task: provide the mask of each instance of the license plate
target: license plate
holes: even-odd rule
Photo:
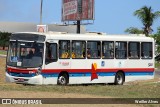
[[[18,82],[24,82],[24,79],[22,78],[18,78]]]

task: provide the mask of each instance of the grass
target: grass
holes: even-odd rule
[[[160,63],[159,62],[155,62],[155,67],[160,69]]]
[[[75,86],[63,86],[49,85],[35,86],[27,85],[29,86],[17,85],[1,85],[0,87],[0,91],[36,91],[34,90],[41,92],[47,92],[56,93],[54,92],[63,93],[76,93],[93,95],[107,97],[125,98],[159,98],[160,96],[160,83],[154,83],[152,84],[148,84],[130,85],[117,86],[111,85],[91,85],[85,86],[81,85]]]
[[[107,97],[125,98],[160,98],[160,83],[134,83],[136,84],[118,86],[112,85],[77,85],[63,86],[51,85],[33,86],[29,85],[25,86],[18,84],[11,83],[11,84],[3,82],[5,81],[5,58],[0,58],[0,91],[30,91],[34,92],[35,90],[41,92],[46,92],[57,93],[55,92],[62,93],[76,93],[93,95]]]
[[[7,54],[7,51],[1,50],[0,49],[0,54],[5,55]]]

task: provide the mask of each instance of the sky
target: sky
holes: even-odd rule
[[[141,22],[137,17],[133,15],[134,11],[139,9],[144,6],[151,6],[153,10],[153,12],[158,11],[160,11],[160,0],[95,0],[95,18],[94,23],[90,25],[86,25],[87,32],[88,31],[103,32],[109,34],[124,34],[126,29],[130,27],[136,27],[141,29],[143,26]],[[42,0],[0,0],[0,21],[3,22],[23,22],[34,23],[38,24],[40,21],[40,1]],[[51,24],[55,23],[59,24],[62,23],[61,20],[61,10],[62,0],[43,0],[43,24]],[[157,27],[160,26],[160,18],[156,20],[155,21],[152,27],[154,31],[153,33],[157,32]]]

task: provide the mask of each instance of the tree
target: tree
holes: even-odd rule
[[[152,8],[150,7],[145,6],[140,9],[135,11],[134,14],[136,16],[142,21],[143,25],[144,26],[143,31],[146,36],[150,36],[149,35],[153,30],[151,27],[155,19],[157,19],[160,15],[160,11],[152,12]]]
[[[11,34],[12,33],[4,32],[0,32],[0,46],[3,47],[3,51],[7,45],[8,47],[9,42],[9,38]]]
[[[160,36],[160,27],[158,27],[157,30],[157,34],[159,34]]]
[[[160,53],[160,27],[157,28],[157,33],[155,34],[150,35],[150,37],[154,38],[155,39],[157,48],[156,53]]]
[[[125,31],[126,33],[133,34],[143,34],[143,30],[137,29],[139,28],[131,27],[129,29],[128,27]]]

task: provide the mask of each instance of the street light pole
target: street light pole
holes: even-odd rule
[[[43,10],[42,12],[43,6],[43,0],[41,0],[40,13],[40,24],[42,24],[42,14]]]
[[[82,3],[83,5],[82,0],[78,0],[78,12],[79,18],[81,16],[82,12]],[[81,28],[80,30],[81,24],[81,20],[77,20],[77,34],[80,34],[80,32]]]
[[[77,20],[77,34],[80,34],[80,30],[81,22],[80,20]]]

